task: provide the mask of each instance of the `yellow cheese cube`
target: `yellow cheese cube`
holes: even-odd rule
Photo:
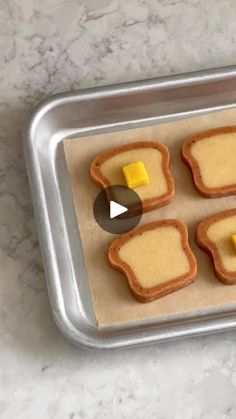
[[[123,167],[122,169],[126,182],[127,186],[130,188],[137,188],[137,187],[145,185],[149,183],[149,177],[144,165],[145,164],[141,161],[136,161],[134,162],[129,164]]]
[[[236,233],[232,235],[231,238],[232,242],[235,247],[236,250]]]

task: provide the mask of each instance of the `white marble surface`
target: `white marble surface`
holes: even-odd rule
[[[32,108],[39,100],[52,93],[108,83],[231,64],[236,61],[236,4],[235,0],[72,0],[0,0],[0,318],[0,417],[6,419],[79,419],[113,418],[120,419],[215,419],[236,417],[236,332],[222,335],[122,351],[100,352],[79,350],[64,339],[54,324],[49,308],[23,159],[21,134],[22,128]]]

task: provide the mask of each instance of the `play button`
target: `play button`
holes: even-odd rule
[[[111,200],[110,203],[110,218],[114,218],[128,211],[128,208],[116,202]]]
[[[94,201],[93,210],[94,216],[96,221],[102,229],[113,234],[122,234],[135,228],[141,220],[142,214],[142,202],[139,197],[139,196],[134,190],[122,185],[115,185],[101,190]]]

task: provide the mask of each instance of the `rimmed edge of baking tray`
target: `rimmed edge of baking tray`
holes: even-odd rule
[[[50,222],[47,211],[47,203],[43,192],[43,185],[37,159],[37,145],[34,140],[35,129],[48,110],[75,101],[81,102],[91,100],[144,92],[148,93],[154,89],[165,90],[187,86],[191,86],[227,80],[236,79],[236,66],[171,76],[110,86],[100,87],[93,89],[87,89],[79,92],[59,94],[43,101],[35,110],[25,130],[25,136],[24,147],[26,164],[37,224],[40,244],[46,275],[50,302],[54,318],[62,333],[77,345],[93,348],[104,348],[127,347],[157,341],[161,341],[231,329],[236,327],[236,318],[235,307],[228,307],[217,315],[211,309],[204,314],[182,319],[176,316],[174,322],[170,318],[160,324],[153,319],[145,323],[145,330],[136,332],[136,323],[127,328],[126,334],[113,338],[106,335],[109,328],[102,328],[96,335],[92,327],[93,334],[79,330],[71,323],[65,312],[62,301],[57,289],[58,273],[56,269],[56,263],[52,238],[50,234]],[[172,113],[140,118],[129,119],[119,123],[119,128],[132,126],[137,123],[151,124],[153,119],[160,123],[170,119],[177,119],[186,117],[229,108],[235,106],[235,101],[227,104],[216,104],[212,106]],[[63,138],[73,135],[73,129],[69,129],[64,132]],[[99,127],[112,129],[113,124],[104,122]],[[75,133],[86,131],[86,127],[82,124],[81,128],[74,129]],[[132,329],[132,337],[127,333]]]

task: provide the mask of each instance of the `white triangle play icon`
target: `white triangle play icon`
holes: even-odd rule
[[[128,211],[128,208],[116,202],[111,200],[110,203],[110,217],[111,219],[117,217],[119,215]]]

